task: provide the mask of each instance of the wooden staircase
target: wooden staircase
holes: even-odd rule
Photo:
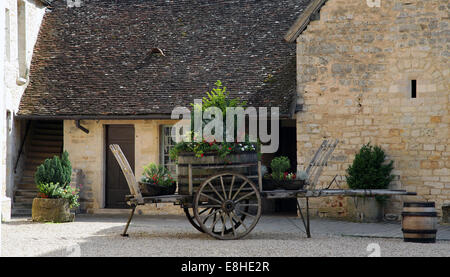
[[[56,155],[60,155],[63,148],[63,121],[32,121],[30,132],[30,139],[27,143],[26,148],[26,153],[23,153],[25,160],[25,164],[21,180],[15,189],[12,213],[13,216],[27,216],[31,215],[31,207],[33,199],[36,197],[37,191],[36,185],[34,181],[34,174],[37,167],[44,162],[46,158],[51,158]]]

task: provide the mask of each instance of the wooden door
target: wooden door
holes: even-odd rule
[[[105,203],[107,208],[127,208],[125,200],[125,195],[129,195],[130,191],[128,185],[119,165],[109,147],[110,144],[118,144],[121,148],[130,165],[134,173],[135,161],[135,131],[133,125],[106,125],[106,147],[105,145],[106,152],[106,174],[105,178],[106,182],[106,191],[105,193],[106,199]]]

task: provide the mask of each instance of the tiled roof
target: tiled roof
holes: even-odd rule
[[[170,114],[172,108],[179,105],[187,106],[196,98],[201,98],[212,86],[219,78],[233,95],[249,101],[249,105],[268,105],[279,106],[282,113],[287,114],[295,91],[295,45],[283,41],[283,36],[310,1],[308,0],[173,0],[81,0],[81,7],[68,8],[65,1],[54,1],[52,11],[46,13],[34,51],[30,74],[30,83],[21,101],[18,116],[79,117],[138,116]],[[149,54],[155,48],[161,49],[165,55]]]

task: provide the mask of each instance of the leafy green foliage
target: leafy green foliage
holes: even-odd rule
[[[37,167],[35,174],[35,183],[38,185],[42,183],[58,183],[61,187],[65,187],[69,185],[71,181],[72,168],[68,157],[69,153],[65,150],[61,157],[55,156],[51,159],[46,159],[43,164]]]
[[[43,198],[59,199],[60,198],[68,200],[70,208],[75,208],[79,206],[79,190],[73,189],[70,185],[63,187],[58,183],[49,182],[51,183],[41,183],[37,185],[38,191],[38,197]]]
[[[377,146],[373,146],[368,143],[361,148],[358,154],[356,154],[353,164],[348,167],[346,179],[348,184],[351,189],[386,189],[394,177],[391,173],[393,166],[393,161],[385,163],[386,156],[383,150]]]
[[[242,142],[216,142],[214,139],[202,137],[200,142],[197,139],[198,134],[191,132],[189,135],[191,142],[181,142],[172,147],[169,154],[171,159],[175,161],[177,160],[179,154],[183,152],[194,152],[196,157],[202,158],[206,152],[216,152],[220,157],[225,158],[228,154],[233,153],[256,151],[258,148],[258,143],[249,142],[248,135],[245,135],[245,140]],[[209,92],[207,92],[207,96],[202,99],[201,111],[203,112],[212,107],[217,107],[222,111],[223,121],[223,138],[226,139],[226,132],[227,128],[226,123],[226,109],[229,108],[244,107],[247,103],[238,99],[230,99],[228,90],[219,79],[215,84],[216,88]],[[233,136],[237,135],[237,117],[234,120],[234,125]],[[208,123],[214,119],[203,119],[202,128]],[[194,117],[192,114],[191,119],[191,129],[194,130]],[[196,111],[200,110],[200,105],[191,104]]]
[[[274,158],[271,162],[272,176],[273,179],[277,180],[281,180],[285,179],[285,173],[290,167],[290,161],[288,157],[284,156]]]
[[[174,181],[168,169],[165,167],[161,165],[157,165],[153,163],[151,163],[144,167],[143,177],[142,175],[141,181],[145,183],[151,183],[156,185],[165,186],[169,186],[173,185]]]
[[[170,150],[169,154],[171,159],[175,161],[177,160],[179,154],[183,152],[191,152],[195,153],[195,156],[201,158],[205,154],[209,152],[215,152],[219,157],[224,158],[230,153],[253,152],[257,150],[258,145],[255,143],[249,142],[247,137],[245,142],[238,143],[220,142],[208,142],[204,140],[201,142],[181,142],[177,144]]]
[[[242,107],[246,106],[246,101],[241,102],[237,99],[229,99],[229,93],[225,85],[224,87],[222,83],[219,79],[215,84],[216,88],[213,88],[211,92],[206,92],[207,96],[202,98],[202,112],[211,107],[217,107],[222,111],[224,119],[226,115],[226,108],[233,107]],[[199,107],[193,104],[190,104],[195,108],[199,109]]]

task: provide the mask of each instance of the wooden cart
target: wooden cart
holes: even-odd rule
[[[239,239],[250,233],[256,225],[261,217],[262,203],[262,198],[273,199],[283,199],[290,198],[297,199],[297,205],[307,236],[311,237],[309,218],[309,197],[315,197],[339,195],[348,196],[403,195],[416,195],[402,190],[362,190],[324,189],[314,189],[318,179],[337,145],[338,141],[332,141],[324,140],[310,162],[306,171],[308,176],[305,188],[298,190],[278,190],[264,191],[262,184],[261,164],[257,158],[251,159],[247,157],[234,157],[235,162],[227,163],[219,163],[213,158],[209,163],[207,158],[200,163],[192,162],[181,163],[180,167],[185,167],[184,174],[179,175],[179,180],[184,180],[179,187],[181,194],[147,197],[143,196],[132,170],[119,145],[111,144],[110,148],[118,162],[124,174],[130,189],[131,194],[126,196],[126,200],[131,208],[131,213],[121,236],[127,236],[127,231],[137,205],[164,203],[172,203],[183,208],[188,220],[198,231],[206,233],[217,239]],[[302,209],[299,203],[300,198],[306,198],[306,208]]]

